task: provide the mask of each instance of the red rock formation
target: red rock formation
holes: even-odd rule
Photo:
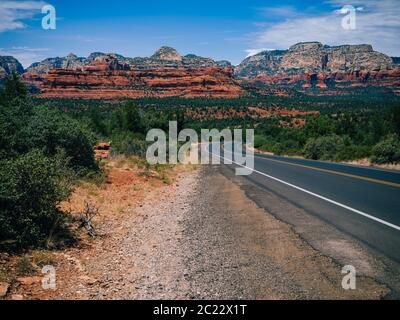
[[[331,47],[325,46],[318,42],[308,42],[294,45],[288,50],[279,50],[265,51],[245,59],[235,70],[235,74],[242,79],[251,83],[259,82],[268,85],[281,86],[288,88],[318,88],[322,89],[338,87],[340,88],[360,86],[383,86],[395,91],[399,90],[400,68],[391,58],[384,54],[374,51],[371,45],[347,45]]]
[[[183,97],[210,97],[233,98],[246,94],[233,77],[233,68],[222,69],[218,67],[200,68],[177,68],[159,67],[145,69],[133,68],[126,64],[120,62],[115,58],[110,56],[97,59],[81,70],[53,69],[41,78],[38,74],[26,73],[24,77],[25,81],[40,88],[40,97],[55,98],[84,98],[88,99],[121,98],[162,97],[178,96]]]
[[[95,156],[96,160],[99,160],[108,158],[110,154],[111,143],[107,141],[105,141],[97,144],[94,149]]]
[[[324,72],[320,72],[316,74],[290,75],[282,73],[273,75],[263,75],[247,81],[254,82],[261,82],[268,85],[300,85],[304,88],[310,88],[313,86],[321,88],[326,88],[333,85],[337,87],[356,86],[383,86],[395,89],[400,87],[400,69],[394,69],[396,70],[374,71],[364,71],[343,73],[339,72],[335,73]]]

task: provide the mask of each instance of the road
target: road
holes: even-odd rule
[[[254,172],[247,178],[259,186],[282,197],[316,217],[359,240],[386,256],[400,263],[400,172],[334,163],[256,154]]]

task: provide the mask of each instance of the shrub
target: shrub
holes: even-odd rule
[[[254,147],[256,148],[260,148],[264,146],[268,143],[268,141],[266,137],[261,135],[255,135],[254,140]]]
[[[372,153],[371,161],[378,164],[389,163],[400,163],[400,138],[396,135],[391,135],[387,137],[387,138],[380,142],[373,148]]]
[[[280,143],[276,143],[272,149],[272,153],[273,152],[278,155],[294,155],[297,153],[301,152],[301,149],[298,142],[294,140],[290,139],[286,139],[288,140],[285,140]]]
[[[337,161],[344,161],[357,160],[365,158],[368,158],[371,154],[371,148],[367,146],[363,146],[349,145],[351,146],[346,146],[342,149],[339,152],[336,158]]]
[[[12,249],[39,245],[48,244],[55,237],[68,236],[66,240],[70,240],[69,235],[63,227],[66,218],[57,208],[58,204],[67,198],[71,191],[73,179],[73,175],[85,173],[97,168],[93,152],[94,136],[77,122],[61,112],[49,110],[42,106],[34,108],[31,99],[27,97],[25,86],[19,81],[18,76],[14,75],[6,80],[4,89],[0,90],[0,239],[0,246]]]
[[[15,267],[16,271],[16,273],[20,276],[25,276],[34,274],[36,272],[35,268],[31,262],[28,256],[25,255],[19,259]]]
[[[304,148],[303,153],[306,158],[316,160],[333,160],[337,159],[337,156],[340,150],[344,147],[344,143],[342,138],[335,135],[325,136],[317,138],[312,138],[308,140]]]
[[[269,148],[269,151],[273,153],[274,154],[278,155],[282,155],[284,153],[284,149],[281,143],[277,142],[279,143],[276,143]]]
[[[0,103],[4,102],[8,102],[16,98],[23,98],[27,96],[27,89],[24,83],[20,81],[19,75],[15,72],[13,72],[10,76],[5,79],[4,83],[4,87],[0,91]]]
[[[144,158],[146,155],[148,144],[146,141],[139,139],[141,138],[134,134],[122,134],[118,135],[115,135],[112,140],[112,146],[111,151],[112,155],[119,155],[121,154],[129,156],[133,155],[138,156]]]
[[[58,111],[42,108],[35,111],[28,124],[21,130],[19,143],[20,153],[23,153],[31,149],[36,148],[40,149],[48,156],[52,156],[56,154],[58,149],[62,149],[70,160],[70,165],[78,170],[85,169],[97,169],[97,165],[94,156],[93,147],[96,140],[94,135],[88,131],[78,122],[70,118],[64,114]]]
[[[12,244],[17,247],[23,247],[43,244],[53,231],[60,227],[64,218],[63,214],[57,209],[58,204],[69,196],[72,186],[72,175],[67,165],[65,158],[60,154],[52,158],[48,158],[40,150],[33,150],[26,154],[10,160],[0,162],[0,243]]]
[[[143,122],[140,114],[139,109],[132,104],[128,103],[123,105],[121,109],[117,109],[112,113],[109,125],[110,126],[109,131],[112,132],[132,132],[130,133],[138,132],[142,132],[143,128]]]
[[[0,101],[0,159],[9,158],[18,154],[17,148],[18,146],[20,129],[28,124],[33,112],[33,107],[31,102],[26,99],[18,98],[14,98],[13,100],[7,101]]]

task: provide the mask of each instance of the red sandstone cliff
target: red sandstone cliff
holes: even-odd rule
[[[339,94],[354,87],[384,87],[396,93],[400,93],[400,67],[389,56],[374,51],[371,45],[349,45],[330,47],[317,42],[298,43],[287,50],[279,50],[265,51],[247,58],[234,70],[228,61],[216,61],[191,54],[182,57],[174,48],[162,47],[152,57],[138,58],[129,58],[116,54],[92,53],[88,58],[80,58],[72,54],[62,58],[50,58],[32,65],[23,76],[26,82],[40,89],[39,97],[90,98],[115,98],[164,97],[176,96],[185,97],[206,97],[233,98],[245,95],[249,92],[265,95],[278,95],[285,96],[297,91],[315,94],[324,94],[328,92]]]
[[[89,99],[112,98],[166,97],[174,96],[187,97],[210,97],[233,98],[246,94],[233,77],[233,69],[228,67],[223,69],[219,67],[201,67],[197,68],[179,67],[167,67],[163,66],[148,68],[133,67],[128,64],[119,61],[114,56],[102,56],[95,59],[92,63],[77,70],[61,69],[49,70],[44,76],[31,72],[24,74],[25,81],[40,88],[40,97],[55,98],[85,98]]]
[[[267,85],[287,85],[302,84],[303,89],[313,86],[321,88],[326,88],[329,84],[334,84],[336,88],[352,86],[379,86],[395,88],[400,87],[400,69],[395,70],[375,71],[366,71],[346,72],[348,73],[340,72],[333,73],[325,72],[321,72],[314,74],[305,73],[298,75],[290,75],[282,73],[271,75],[261,75],[252,79],[253,82],[260,81]]]
[[[289,87],[318,88],[337,87],[335,88],[362,86],[383,86],[395,90],[400,88],[400,69],[389,56],[374,51],[371,45],[346,45],[334,47],[325,46],[318,42],[298,43],[287,50],[279,50],[265,51],[245,59],[235,70],[236,76],[250,82],[259,82],[268,85],[284,85]]]

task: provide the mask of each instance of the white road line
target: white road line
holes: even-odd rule
[[[367,218],[375,221],[390,227],[399,231],[400,231],[400,226],[395,225],[384,220],[380,219],[356,209],[352,208],[348,206],[335,201],[312,192],[282,180],[264,173],[238,163],[232,160],[232,164],[233,163],[247,169],[276,181],[296,189],[318,198],[341,207],[358,214]],[[218,157],[225,160],[225,158],[216,154],[212,154]]]

